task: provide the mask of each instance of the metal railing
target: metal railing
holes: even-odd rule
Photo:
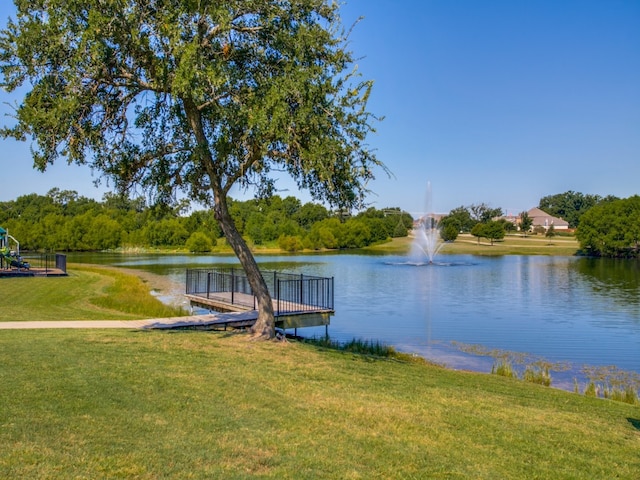
[[[295,274],[273,271],[263,271],[262,273],[273,301],[274,315],[279,316],[294,313],[298,313],[334,310],[334,278],[312,276],[301,274]],[[242,269],[230,267],[231,268],[199,269],[188,269],[186,273],[186,294],[198,296],[210,299],[217,299],[231,304],[256,309],[256,301],[246,275]]]

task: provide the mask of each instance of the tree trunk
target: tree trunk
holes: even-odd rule
[[[275,320],[272,300],[265,281],[248,246],[238,231],[228,209],[226,193],[220,184],[220,177],[213,166],[214,162],[205,133],[201,115],[192,99],[185,96],[182,100],[186,115],[197,141],[207,169],[214,198],[214,215],[228,241],[240,262],[244,270],[258,305],[258,318],[251,330],[255,337],[269,339],[275,337]]]
[[[270,339],[275,336],[275,324],[273,304],[268,288],[253,255],[248,246],[238,231],[228,211],[226,198],[215,193],[215,201],[214,214],[223,232],[245,271],[250,285],[257,300],[258,310],[258,319],[251,329],[252,334],[257,338]]]

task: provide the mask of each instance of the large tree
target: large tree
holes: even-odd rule
[[[636,258],[640,256],[640,196],[636,195],[625,199],[603,202],[586,211],[582,217],[576,233],[577,238],[583,251],[594,256],[617,257],[632,257]]]
[[[366,108],[372,84],[357,77],[335,2],[319,0],[276,1],[258,0],[15,0],[17,14],[0,34],[0,82],[10,92],[26,85],[28,92],[16,109],[16,123],[3,130],[3,135],[31,141],[35,166],[42,170],[59,158],[104,172],[121,192],[140,187],[166,202],[174,201],[179,190],[192,199],[209,205],[247,274],[258,301],[259,314],[253,334],[270,338],[274,333],[273,308],[269,292],[251,253],[229,214],[228,195],[233,185],[256,189],[257,194],[269,194],[274,188],[273,172],[287,172],[316,199],[346,210],[361,205],[375,166],[384,168],[365,143],[376,119]]]
[[[471,235],[478,237],[478,244],[481,237],[487,238],[490,242],[492,246],[495,240],[499,240],[503,239],[505,235],[505,231],[504,226],[501,222],[491,220],[485,223],[477,223],[471,231]]]
[[[456,223],[460,231],[466,232],[470,232],[477,222],[471,215],[468,207],[460,206],[450,211],[448,215],[440,220],[440,224],[452,222]]]

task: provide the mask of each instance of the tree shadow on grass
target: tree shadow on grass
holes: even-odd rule
[[[627,418],[628,422],[637,430],[640,430],[640,419],[631,418]]]

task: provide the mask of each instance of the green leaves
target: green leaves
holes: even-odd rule
[[[576,232],[581,247],[584,251],[596,256],[619,257],[638,257],[640,244],[640,196],[635,195],[626,199],[604,202],[592,207],[583,214],[580,221],[580,225]]]
[[[348,208],[361,204],[375,167],[384,167],[364,143],[377,118],[365,110],[372,84],[357,78],[350,51],[346,51],[336,5],[314,0],[279,3],[263,0],[211,3],[194,1],[139,2],[132,0],[17,1],[18,15],[0,35],[0,75],[3,86],[10,91],[27,84],[32,87],[17,111],[17,125],[3,131],[3,135],[32,140],[36,164],[41,170],[61,156],[72,162],[88,163],[114,177],[124,190],[134,181],[152,191],[185,189],[195,199],[209,196],[202,190],[215,189],[225,193],[235,183],[268,187],[274,167],[288,171],[315,199]]]

